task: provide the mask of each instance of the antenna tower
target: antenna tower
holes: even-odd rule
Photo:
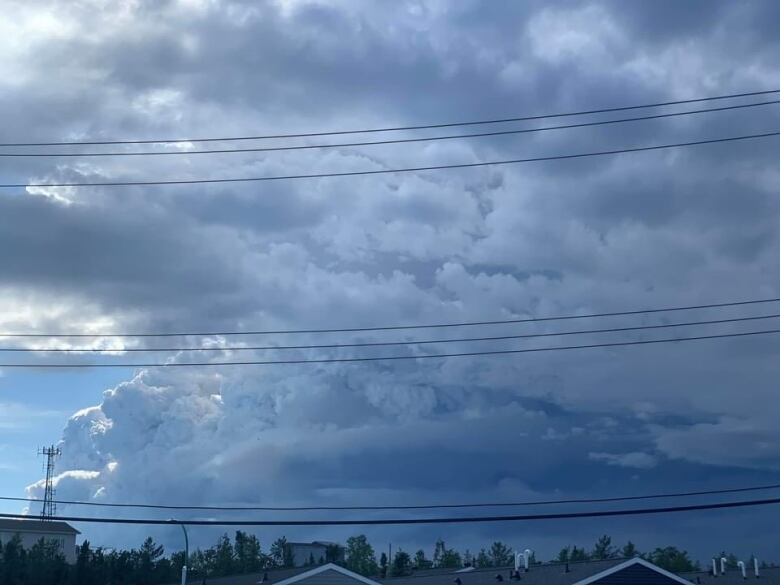
[[[62,453],[60,448],[52,445],[50,447],[46,447],[39,449],[38,454],[47,457],[44,466],[46,473],[45,488],[42,511],[41,512],[41,519],[45,521],[51,519],[56,513],[56,506],[53,500],[55,492],[53,488],[53,479],[54,475],[55,461]]]

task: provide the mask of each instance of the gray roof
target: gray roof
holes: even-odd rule
[[[298,568],[276,569],[241,575],[237,575],[222,577],[209,577],[206,581],[207,585],[254,585],[262,581],[264,574],[268,576],[263,585],[271,585],[312,569],[312,567],[300,567]],[[187,583],[194,585],[198,585],[202,583],[203,576],[189,572]]]
[[[680,576],[696,584],[697,582],[703,585],[743,585],[753,583],[760,583],[760,585],[780,585],[780,567],[766,568],[759,570],[760,578],[756,580],[752,567],[746,567],[746,573],[747,579],[743,580],[742,575],[740,570],[731,568],[727,570],[725,574],[714,577],[711,572],[701,572],[683,573]]]
[[[0,531],[7,532],[30,532],[80,534],[80,532],[65,522],[57,521],[44,521],[37,519],[24,520],[0,518]]]
[[[521,570],[520,581],[515,581],[509,577],[513,567],[478,569],[466,572],[455,572],[454,568],[445,573],[440,570],[424,570],[416,571],[412,576],[385,579],[393,585],[455,585],[455,579],[459,577],[461,585],[515,585],[570,585],[626,561],[626,559],[611,559],[602,561],[592,561],[568,563],[570,572],[566,573],[566,563],[555,563],[536,565],[532,565],[527,573]],[[496,575],[501,575],[503,581],[498,581]]]

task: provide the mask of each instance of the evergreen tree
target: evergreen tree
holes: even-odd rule
[[[290,567],[293,565],[292,550],[285,537],[279,537],[271,546],[270,553],[273,565],[277,567]]]
[[[2,565],[3,571],[0,581],[4,585],[24,585],[25,573],[26,553],[21,544],[21,537],[16,533],[3,547],[3,561]]]
[[[576,545],[571,547],[570,560],[572,562],[577,562],[586,561],[590,559],[587,553],[584,548],[578,548]]]
[[[604,560],[612,558],[615,556],[615,550],[611,543],[612,543],[611,537],[604,535],[599,538],[594,547],[591,558],[597,560]]]
[[[412,562],[410,555],[406,552],[400,549],[395,554],[393,560],[391,574],[396,577],[408,575],[411,574]]]
[[[478,554],[475,561],[477,568],[486,568],[491,566],[491,562],[490,558],[483,547]]]
[[[462,562],[461,557],[459,553],[453,549],[446,549],[442,555],[440,565],[443,568],[459,568],[462,566]]]
[[[561,549],[558,554],[555,560],[557,562],[565,563],[570,561],[571,553],[571,547],[568,546]]]
[[[690,559],[687,551],[682,551],[673,546],[668,546],[663,548],[657,548],[651,553],[647,554],[647,560],[668,571],[676,573],[694,571],[699,569],[698,562],[694,562]]]
[[[496,541],[492,545],[488,554],[492,565],[496,567],[502,567],[511,564],[513,558],[512,549],[500,541]]]
[[[415,554],[414,561],[414,567],[417,569],[427,569],[432,566],[432,562],[426,558],[425,553],[423,549],[419,549]]]
[[[219,539],[215,547],[213,574],[216,576],[227,576],[232,574],[236,571],[235,562],[235,553],[230,539],[227,534],[223,534]]]
[[[625,546],[621,550],[621,556],[624,558],[633,558],[640,555],[640,554],[633,542],[629,540]]]
[[[445,543],[441,538],[436,541],[433,556],[432,562],[434,567],[441,567],[442,558],[445,552]]]

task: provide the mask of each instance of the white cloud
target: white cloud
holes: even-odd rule
[[[604,462],[609,465],[632,468],[643,469],[650,469],[656,466],[658,462],[656,457],[648,453],[638,452],[620,453],[590,452],[588,456],[590,460]]]

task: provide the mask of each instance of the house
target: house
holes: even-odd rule
[[[0,519],[0,543],[6,543],[18,534],[23,548],[29,549],[42,538],[48,541],[53,541],[57,543],[67,562],[71,564],[76,561],[76,537],[80,532],[65,522],[53,521],[4,519]]]
[[[207,585],[421,585],[512,585],[516,582],[520,585],[687,585],[696,584],[698,574],[689,579],[676,575],[640,558],[570,563],[556,563],[532,565],[526,570],[515,571],[514,567],[482,569],[470,568],[455,570],[443,570],[439,569],[417,571],[410,576],[384,579],[364,577],[340,566],[330,563],[313,568],[286,569],[253,574],[207,579]],[[709,581],[701,580],[706,585],[730,585],[743,582],[740,572],[738,581],[727,580],[738,574],[735,570],[733,575],[720,576]],[[780,570],[773,576],[769,575],[770,570],[765,570],[767,578],[762,577],[762,585],[780,585],[775,578],[780,576]]]
[[[320,541],[316,541],[309,543],[287,542],[290,558],[294,567],[303,567],[308,565],[323,564],[328,561],[339,562],[343,561],[344,549],[336,543]],[[336,554],[330,559],[328,553],[329,549]]]

